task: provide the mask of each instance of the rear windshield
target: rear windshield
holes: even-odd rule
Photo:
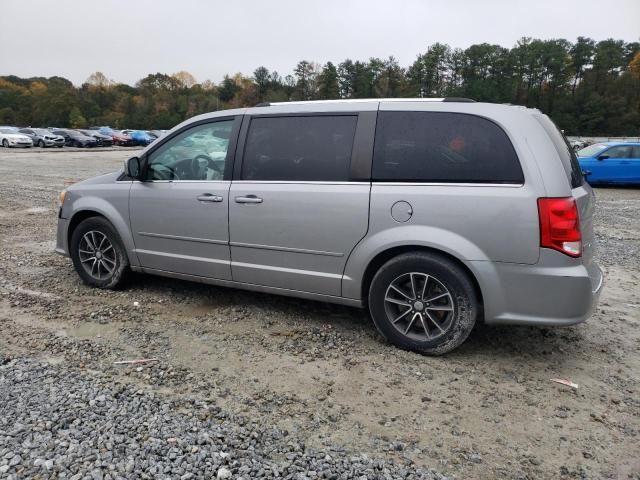
[[[548,116],[539,114],[533,114],[534,118],[540,123],[553,143],[556,150],[562,162],[572,189],[580,187],[584,182],[582,171],[576,156],[568,141]]]

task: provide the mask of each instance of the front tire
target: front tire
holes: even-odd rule
[[[375,325],[386,340],[401,348],[431,355],[439,355],[452,351],[464,342],[472,330],[480,311],[479,299],[472,282],[467,273],[457,264],[441,255],[424,252],[413,252],[400,255],[391,259],[382,266],[375,275],[370,286],[368,300],[369,309]]]
[[[43,140],[39,140],[37,146],[40,148],[44,148],[45,146],[45,144]]]
[[[9,144],[7,140],[5,138],[2,142],[2,146],[5,148],[9,148]]]
[[[122,285],[129,270],[129,264],[125,249],[119,236],[111,223],[102,217],[91,217],[81,222],[73,232],[70,244],[70,253],[75,269],[85,284],[93,287],[105,289],[115,289]]]

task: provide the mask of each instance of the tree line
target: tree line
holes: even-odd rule
[[[569,135],[640,135],[640,43],[611,39],[596,42],[591,38],[578,37],[575,43],[562,39],[547,40],[522,38],[511,49],[482,42],[461,50],[439,42],[429,46],[411,65],[403,68],[395,58],[371,58],[366,61],[348,59],[336,64],[328,62],[324,65],[305,60],[299,62],[291,73],[284,76],[263,66],[256,68],[252,75],[228,75],[218,84],[209,81],[199,82],[188,72],[150,74],[132,86],[110,80],[101,72],[94,73],[79,88],[63,77],[20,78],[15,76],[0,76],[0,125],[54,126],[78,128],[94,125],[108,125],[118,128],[161,129],[170,128],[187,118],[204,112],[255,105],[262,102],[323,99],[402,97],[466,97],[479,101],[514,104],[537,108],[548,114]]]

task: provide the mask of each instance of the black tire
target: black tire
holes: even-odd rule
[[[38,147],[43,148],[45,147],[44,141],[43,140],[39,140],[37,144]]]
[[[3,139],[2,144],[4,148],[9,148],[9,144],[7,140],[5,139]]]
[[[430,355],[441,355],[452,351],[464,342],[472,330],[480,311],[480,302],[473,283],[466,272],[457,264],[441,255],[425,252],[413,252],[400,255],[387,261],[376,273],[369,288],[368,303],[370,314],[376,326],[385,339],[400,348]],[[407,281],[414,293],[410,289],[400,288],[409,295],[400,295],[391,285],[402,285],[401,281]],[[441,299],[428,303],[429,296],[441,296],[442,292],[448,292]],[[396,306],[395,299],[410,304]],[[402,331],[407,327],[408,334]],[[384,300],[391,297],[391,302]],[[450,311],[442,311],[449,307]]]
[[[79,224],[72,233],[70,245],[70,253],[75,269],[85,284],[94,287],[105,289],[116,289],[123,285],[129,271],[129,264],[126,252],[121,240],[115,229],[109,221],[102,217],[90,217]],[[100,271],[100,265],[98,261],[97,275],[90,273],[84,265],[92,265],[97,262],[86,261],[87,254],[82,254],[81,247],[86,249],[87,245],[83,239],[87,233],[91,236],[91,232],[98,232],[94,235],[104,235],[112,247],[113,256],[109,254],[109,265],[106,258],[110,250],[104,249],[104,253],[100,255],[103,260],[103,264],[112,267],[112,272],[108,274],[106,266]],[[84,262],[81,256],[85,257]]]

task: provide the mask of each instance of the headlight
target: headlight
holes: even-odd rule
[[[64,202],[66,195],[67,191],[66,190],[62,190],[59,195],[59,200],[61,206]]]

